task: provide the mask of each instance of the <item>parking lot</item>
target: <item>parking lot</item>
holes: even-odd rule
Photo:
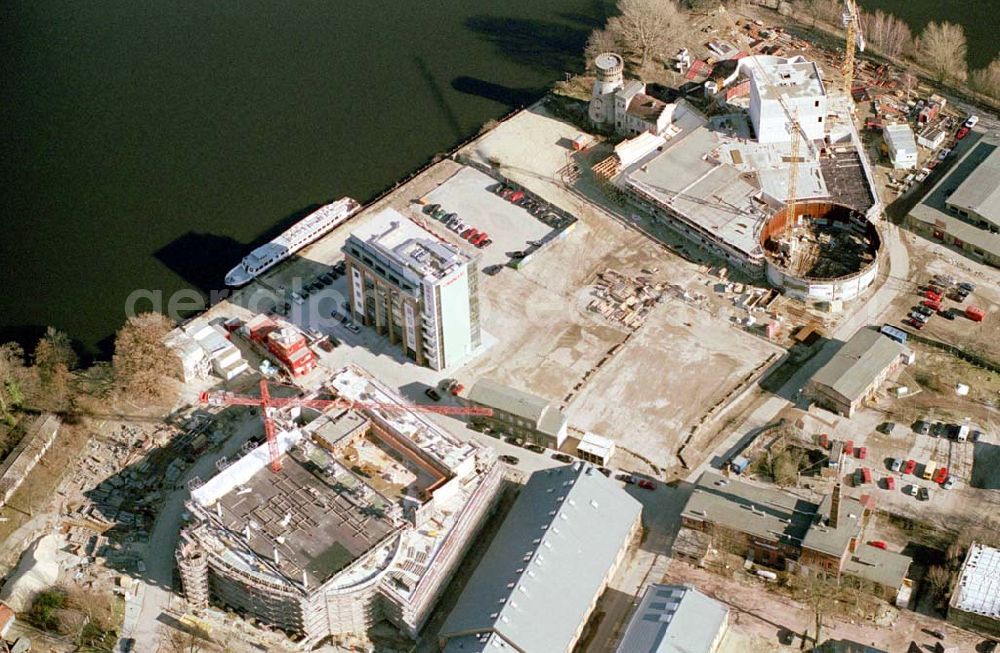
[[[478,249],[457,233],[424,212],[423,219],[429,229],[469,253],[482,253],[481,268],[486,268],[496,265],[505,265],[510,259],[510,252],[528,250],[534,243],[542,240],[554,230],[534,216],[527,210],[501,197],[492,190],[499,182],[470,166],[460,170],[453,176],[423,198],[427,204],[437,204],[448,213],[457,213],[461,221],[478,231],[485,231],[494,242],[486,248]],[[420,214],[419,208],[415,206],[411,210]]]

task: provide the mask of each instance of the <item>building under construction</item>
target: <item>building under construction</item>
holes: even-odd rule
[[[749,79],[751,101],[747,112],[735,106],[719,106],[723,113],[708,118],[687,103],[680,103],[672,115],[672,124],[661,135],[645,134],[617,146],[614,155],[593,167],[609,193],[623,199],[751,277],[765,280],[796,298],[817,301],[849,300],[866,290],[876,277],[881,241],[874,226],[882,209],[851,113],[850,99],[829,95],[816,66],[802,58],[751,56],[742,58],[723,85],[738,85]],[[849,244],[848,231],[861,237],[857,247],[824,247],[824,243]],[[770,249],[780,236],[803,246]],[[815,264],[805,263],[810,251],[817,256]],[[795,249],[790,259],[782,254]]]
[[[356,636],[384,618],[412,637],[420,630],[476,533],[494,507],[501,481],[501,468],[490,448],[459,440],[419,414],[408,409],[400,397],[358,367],[350,366],[334,374],[327,388],[336,396],[360,403],[358,408],[321,412],[306,408],[275,415],[281,472],[270,471],[268,444],[253,448],[193,490],[187,506],[193,518],[182,534],[176,555],[185,594],[195,607],[213,601],[304,639],[305,645],[315,645],[329,637]]]

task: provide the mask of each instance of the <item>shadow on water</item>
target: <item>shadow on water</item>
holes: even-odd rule
[[[175,239],[155,252],[154,257],[199,292],[207,296],[214,290],[224,289],[224,277],[246,254],[256,247],[273,239],[306,216],[320,208],[323,204],[314,204],[298,210],[281,219],[252,243],[244,244],[226,236],[188,232]]]
[[[452,81],[452,87],[459,92],[477,96],[500,103],[512,108],[528,106],[543,96],[546,91],[542,89],[515,88],[468,76],[459,76]]]
[[[460,140],[465,133],[456,114],[444,95],[441,88],[439,80],[434,76],[423,58],[416,56],[414,62],[418,70],[419,75],[427,84],[430,93],[445,119],[456,140]]]
[[[467,28],[495,46],[499,53],[514,62],[546,73],[560,75],[564,72],[581,69],[583,62],[582,54],[590,30],[584,27],[574,27],[557,23],[535,20],[481,15],[468,18],[465,23]]]

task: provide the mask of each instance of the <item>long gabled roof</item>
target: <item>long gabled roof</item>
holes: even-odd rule
[[[812,379],[813,383],[826,387],[850,402],[860,399],[880,373],[894,361],[902,352],[901,345],[873,329],[863,328],[848,340],[826,364],[816,372]]]
[[[580,463],[537,472],[530,478],[441,630],[445,653],[485,650],[517,650],[526,653],[553,653],[568,649],[603,585],[604,579],[623,547],[628,545],[632,527],[641,514],[641,505],[616,483],[588,464]]]

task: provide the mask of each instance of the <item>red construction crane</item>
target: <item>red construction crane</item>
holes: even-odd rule
[[[280,472],[281,466],[275,427],[271,417],[271,410],[290,407],[307,407],[322,411],[333,408],[354,409],[373,409],[403,412],[430,412],[448,415],[470,415],[493,416],[493,409],[473,406],[466,407],[458,406],[359,401],[342,398],[325,399],[298,397],[271,397],[266,379],[260,379],[260,396],[241,395],[229,392],[202,392],[199,398],[202,403],[219,406],[230,405],[256,406],[260,408],[270,455],[270,466],[273,472]]]

